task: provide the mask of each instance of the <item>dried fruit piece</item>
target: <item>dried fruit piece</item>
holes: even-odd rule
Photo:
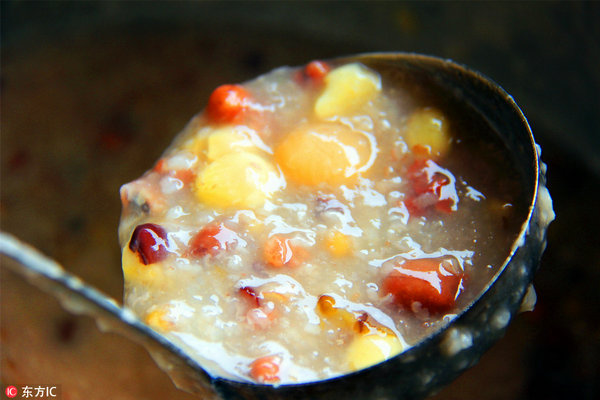
[[[352,130],[343,125],[335,124],[316,124],[291,132],[275,150],[275,158],[287,177],[299,184],[308,185],[317,185],[321,183],[336,185],[351,183],[355,181],[359,174],[368,170],[373,162],[372,156],[374,151],[372,142],[364,133]]]
[[[334,69],[327,74],[324,79],[326,85],[324,91],[315,103],[314,110],[317,117],[323,119],[341,115],[347,115],[355,111],[373,98],[381,91],[381,79],[376,73],[357,63],[342,66]]]
[[[277,314],[272,304],[270,306],[268,305],[249,309],[246,313],[246,319],[249,324],[255,329],[266,329],[270,327],[275,319]]]
[[[407,172],[407,176],[411,184],[413,193],[409,194],[405,202],[407,209],[411,215],[421,215],[427,210],[433,207],[439,211],[449,213],[457,210],[457,206],[459,199],[455,185],[456,180],[452,173],[436,164],[433,160],[427,159],[417,159],[412,163]]]
[[[206,226],[195,235],[190,241],[188,254],[195,257],[199,257],[207,255],[214,255],[233,246],[241,245],[245,245],[246,243],[236,232],[228,228],[222,223],[213,223]]]
[[[236,123],[242,121],[245,113],[249,110],[250,104],[250,95],[245,88],[240,85],[222,85],[214,90],[209,99],[206,111],[210,120],[217,123]]]
[[[268,161],[259,155],[248,152],[237,152],[226,154],[209,164],[199,173],[195,182],[195,192],[198,200],[210,207],[219,209],[230,208],[254,208],[260,206],[276,192],[285,186],[285,182],[275,167]]]
[[[352,312],[342,307],[336,307],[336,301],[331,295],[321,295],[317,302],[317,311],[322,318],[322,322],[328,325],[328,330],[331,327],[344,330],[346,332],[354,332],[354,338],[347,349],[346,358],[350,368],[354,370],[364,368],[382,361],[397,354],[403,349],[403,345],[393,331],[373,320],[367,312]]]
[[[448,124],[443,114],[438,110],[431,108],[425,108],[414,112],[408,119],[404,138],[408,146],[414,151],[419,154],[427,154],[435,156],[439,156],[443,155],[448,151],[450,144],[450,138],[448,130]]]
[[[253,361],[250,365],[250,370],[249,374],[251,378],[260,383],[276,383],[280,381],[280,377],[278,375],[280,371],[280,367],[282,360],[281,356],[273,355],[269,355],[267,356],[261,357]]]
[[[166,231],[161,226],[154,224],[148,223],[136,226],[129,243],[129,248],[132,252],[137,253],[142,263],[146,265],[155,263],[163,260],[167,257],[168,251],[168,241]]]
[[[244,298],[250,302],[253,306],[258,307],[260,306],[260,300],[257,293],[255,289],[251,287],[241,287],[240,289],[239,287],[239,292],[243,298]]]
[[[338,310],[335,306],[335,299],[328,295],[321,295],[317,302],[317,306],[320,313],[325,316],[331,316],[336,314]]]
[[[331,70],[331,66],[327,63],[323,61],[315,60],[305,65],[305,67],[295,72],[293,77],[295,82],[301,85],[306,86],[310,85],[314,88],[318,88],[324,85],[324,79]]]
[[[262,292],[257,292],[257,289],[252,287],[245,286],[238,289],[238,291],[243,299],[244,298],[250,307],[246,312],[245,316],[247,323],[255,329],[266,329],[270,327],[276,319],[278,313],[275,305],[285,302],[288,300],[287,296],[273,291]]]
[[[331,67],[325,62],[316,60],[307,64],[304,69],[304,74],[309,78],[316,82],[321,82],[331,69]]]
[[[317,302],[317,310],[322,317],[329,323],[340,328],[350,329],[357,323],[357,316],[353,313],[341,307],[336,307],[336,301],[331,295],[321,295]]]
[[[266,263],[271,267],[280,268],[284,266],[291,266],[293,267],[299,265],[305,258],[307,254],[301,247],[291,244],[291,239],[276,235],[268,239],[263,249],[263,256]]]
[[[428,258],[408,260],[404,260],[397,264],[383,281],[382,286],[383,292],[391,294],[396,304],[409,310],[413,310],[413,305],[417,302],[431,313],[439,313],[451,309],[462,289],[463,274],[459,267],[455,265],[455,260],[449,256],[439,258]]]

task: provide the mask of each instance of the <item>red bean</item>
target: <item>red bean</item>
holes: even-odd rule
[[[165,259],[168,253],[168,243],[167,234],[164,228],[155,224],[148,223],[137,226],[132,235],[129,245],[129,249],[134,252],[137,253],[142,263],[146,265],[159,262]]]

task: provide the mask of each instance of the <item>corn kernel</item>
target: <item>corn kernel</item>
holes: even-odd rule
[[[379,76],[358,63],[353,63],[336,68],[327,74],[324,80],[326,85],[323,92],[315,103],[314,110],[317,117],[323,119],[339,115],[346,115],[355,111],[374,97],[377,93],[381,91],[381,80]]]
[[[443,114],[439,111],[431,108],[425,108],[415,112],[408,118],[405,136],[405,140],[408,146],[414,151],[424,152],[435,156],[439,156],[446,153],[450,145],[450,138],[448,130],[448,125]]]
[[[402,351],[402,344],[395,335],[376,332],[369,334],[356,336],[349,346],[346,355],[349,366],[354,370],[362,369],[374,365],[394,356]]]
[[[218,208],[252,208],[260,206],[276,192],[285,186],[285,182],[276,169],[271,163],[259,155],[248,152],[233,152],[222,156],[206,166],[198,175],[195,182],[195,192],[199,201],[211,207]]]

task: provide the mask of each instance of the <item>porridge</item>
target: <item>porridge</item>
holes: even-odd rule
[[[195,358],[212,373],[232,379],[275,385],[321,380],[365,368],[403,352],[449,322],[480,293],[505,260],[526,211],[519,203],[519,175],[512,167],[510,156],[483,121],[471,121],[452,107],[424,96],[411,86],[395,86],[377,72],[359,63],[340,64],[314,61],[300,68],[282,67],[247,83],[220,86],[211,94],[206,109],[191,120],[149,172],[121,188],[123,211],[119,230],[125,282],[125,303],[140,317]]]

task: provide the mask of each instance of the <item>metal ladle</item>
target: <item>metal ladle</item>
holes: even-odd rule
[[[545,168],[526,119],[510,95],[496,84],[476,72],[448,60],[414,54],[392,53],[359,55],[335,60],[342,63],[358,61],[394,80],[417,83],[427,90],[462,104],[485,121],[513,153],[524,182],[524,200],[528,205],[528,213],[517,239],[508,251],[505,263],[471,304],[462,311],[452,323],[408,350],[386,361],[366,369],[326,380],[301,384],[273,386],[234,381],[210,375],[201,365],[168,339],[143,323],[132,312],[64,270],[59,264],[9,234],[0,232],[0,252],[18,262],[8,263],[9,267],[35,285],[59,299],[64,307],[72,313],[89,315],[96,319],[101,329],[117,332],[145,346],[157,363],[171,378],[177,387],[205,398],[250,399],[350,398],[395,399],[413,399],[425,397],[451,381],[466,369],[474,365],[485,351],[503,335],[511,319],[518,311],[536,270],[546,242],[545,234],[547,227],[554,217],[551,200],[545,185]]]

